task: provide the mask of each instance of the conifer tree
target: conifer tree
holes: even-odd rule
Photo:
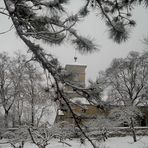
[[[104,19],[109,29],[109,34],[112,39],[118,43],[120,43],[127,40],[129,36],[129,29],[136,24],[131,18],[131,9],[137,4],[142,4],[144,3],[147,8],[148,4],[147,0],[90,0],[86,0],[86,3],[80,11],[76,14],[66,18],[66,12],[64,8],[68,1],[69,0],[52,0],[48,1],[44,0],[4,0],[5,6],[4,11],[0,9],[0,13],[10,17],[12,21],[18,35],[23,41],[34,55],[34,59],[38,61],[42,66],[43,68],[48,70],[48,71],[52,76],[54,80],[57,93],[57,98],[58,100],[62,99],[71,111],[77,125],[88,140],[92,143],[93,147],[96,147],[91,140],[87,136],[83,131],[78,123],[74,113],[72,110],[70,105],[66,97],[63,93],[59,85],[59,83],[68,85],[78,92],[85,96],[86,98],[90,98],[88,91],[74,85],[65,80],[62,72],[61,67],[56,59],[51,55],[47,54],[43,48],[36,42],[41,41],[51,44],[61,44],[68,37],[69,41],[77,47],[75,48],[82,53],[86,53],[96,51],[97,47],[91,39],[86,38],[82,36],[76,31],[74,27],[77,22],[79,22],[80,17],[84,17],[89,13],[90,7],[94,7],[101,15]],[[48,13],[44,13],[48,11]]]

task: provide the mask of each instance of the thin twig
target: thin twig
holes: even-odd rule
[[[0,32],[0,35],[10,32],[13,28],[14,29],[13,25],[12,24],[10,28],[9,29],[9,30],[2,32]]]
[[[0,11],[0,13],[9,17],[10,17],[8,14],[2,11]]]

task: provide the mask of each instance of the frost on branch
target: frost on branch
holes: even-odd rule
[[[11,1],[12,0],[7,0],[6,2],[8,6],[9,12],[12,13],[14,12],[15,8],[14,2],[13,4]]]
[[[136,124],[136,118],[138,117],[142,117],[142,113],[141,112],[138,108],[133,106],[129,106],[125,107],[126,106],[119,106],[121,107],[117,107],[111,110],[109,117],[115,124],[116,122],[116,126],[120,126],[124,124],[125,123],[129,126],[130,126],[131,120],[132,118]]]

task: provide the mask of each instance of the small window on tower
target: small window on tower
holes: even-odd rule
[[[80,81],[79,76],[78,72],[77,74],[76,72],[74,75],[73,81],[78,82]]]

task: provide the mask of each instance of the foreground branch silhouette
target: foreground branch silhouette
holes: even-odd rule
[[[67,99],[60,88],[59,83],[70,86],[77,92],[81,93],[89,100],[91,97],[88,92],[93,90],[92,89],[85,91],[84,89],[74,85],[69,82],[65,79],[61,73],[60,67],[58,63],[53,63],[53,56],[48,54],[48,56],[45,51],[41,46],[36,44],[33,40],[34,39],[37,41],[41,40],[42,41],[51,44],[61,44],[67,37],[71,37],[70,38],[71,43],[75,45],[76,49],[83,53],[87,53],[92,52],[97,50],[97,46],[93,42],[92,40],[84,37],[80,35],[74,28],[75,25],[80,19],[89,13],[88,7],[91,5],[100,11],[101,11],[101,14],[105,20],[106,24],[109,28],[109,32],[110,36],[115,42],[120,43],[127,40],[129,36],[128,31],[131,27],[135,25],[135,22],[130,18],[131,16],[130,12],[131,8],[139,2],[144,3],[147,7],[147,1],[142,1],[132,0],[119,2],[116,0],[112,1],[106,0],[108,1],[100,0],[87,0],[85,5],[77,14],[67,17],[65,11],[64,6],[69,1],[65,0],[57,0],[46,2],[48,1],[30,0],[4,0],[5,5],[11,19],[18,35],[27,46],[32,53],[34,54],[35,58],[42,66],[45,69],[51,74],[55,82],[58,95],[58,99],[59,101],[63,100],[71,112],[76,124],[80,130],[86,138],[91,143],[94,148],[96,148],[95,144],[92,141],[86,134],[83,130],[79,124],[75,115]],[[41,12],[48,10],[49,14],[45,15]],[[99,103],[100,99],[96,98],[98,105]]]

